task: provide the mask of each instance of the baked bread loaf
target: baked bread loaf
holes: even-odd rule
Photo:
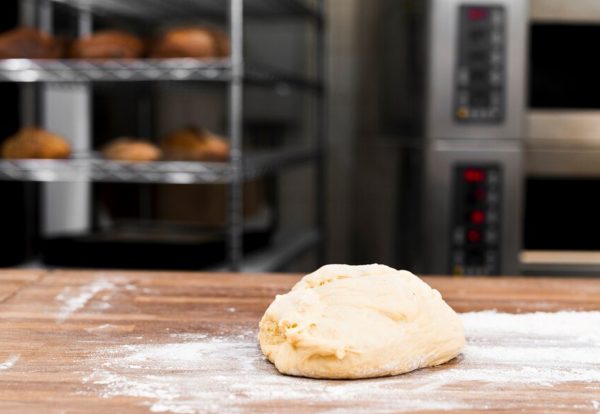
[[[47,34],[32,28],[23,27],[12,30],[0,34],[0,59],[20,58],[33,59],[53,59],[60,58],[63,53],[63,45],[61,41]]]
[[[213,28],[214,29],[210,29],[212,33],[216,43],[217,51],[217,57],[228,57],[230,54],[230,43],[228,35],[222,30]]]
[[[161,141],[161,147],[165,158],[171,160],[204,161],[226,161],[229,157],[229,144],[225,139],[205,129],[187,128],[169,135]]]
[[[206,27],[189,27],[187,28],[177,28],[169,30],[155,43],[151,53],[151,57],[158,58],[183,58],[187,57],[196,58],[220,57],[229,55],[229,41],[225,33],[218,29]]]
[[[70,146],[66,139],[58,135],[52,133],[40,128],[30,127],[23,128],[4,142],[1,148],[2,157],[8,159],[64,159],[69,157],[71,152]]]
[[[96,32],[89,36],[75,40],[71,46],[69,53],[69,57],[73,58],[92,59],[132,59],[141,57],[144,53],[144,42],[136,36],[124,31],[110,30]]]
[[[158,160],[161,156],[161,151],[157,146],[146,140],[137,138],[124,137],[120,137],[109,143],[102,149],[102,153],[105,158],[112,160],[135,162],[148,162]]]

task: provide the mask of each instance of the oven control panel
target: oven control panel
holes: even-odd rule
[[[458,49],[458,63],[455,76],[454,107],[454,119],[461,123],[499,123],[504,120],[505,66],[505,32],[506,28],[505,11],[502,6],[488,6],[464,5],[459,8]]]
[[[500,235],[501,223],[500,210],[502,194],[502,177],[500,165],[461,165],[454,168],[452,206],[450,266],[452,274],[459,275],[496,275],[500,273]]]

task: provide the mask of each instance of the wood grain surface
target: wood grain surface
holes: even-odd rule
[[[100,381],[89,381],[94,365],[111,364],[111,354],[106,350],[102,359],[93,359],[103,350],[164,343],[181,335],[223,336],[256,330],[259,319],[276,294],[285,293],[300,276],[151,272],[6,270],[0,272],[0,413],[72,413],[97,412],[136,413],[173,410],[167,406],[148,405],[153,395],[133,396],[127,392],[107,394]],[[505,277],[473,278],[425,277],[426,282],[441,291],[447,302],[459,312],[494,309],[512,313],[542,311],[577,310],[600,310],[600,279],[514,278]],[[481,389],[471,383],[449,391],[462,394],[469,403],[469,412],[581,412],[600,413],[600,378],[593,384],[566,383],[551,387],[506,387]],[[299,401],[279,396],[268,403],[249,400],[235,407],[239,412],[326,412],[353,412],[352,407],[329,401],[315,402],[305,406]],[[185,406],[179,412],[229,412],[218,408]],[[259,361],[263,375],[279,376],[267,361]],[[369,396],[358,402],[369,410]],[[423,411],[437,411],[430,407]],[[440,407],[449,411],[453,407]]]

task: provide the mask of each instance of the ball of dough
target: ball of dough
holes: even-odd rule
[[[458,356],[465,343],[464,329],[458,315],[446,304],[439,293],[410,272],[391,268],[383,265],[374,264],[361,266],[339,265],[327,265],[304,277],[289,293],[277,296],[260,321],[259,342],[263,353],[281,373],[297,376],[338,379],[365,378],[399,374],[444,363]]]

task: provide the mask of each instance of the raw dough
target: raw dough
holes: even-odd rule
[[[401,374],[420,368],[442,364],[457,356],[465,344],[464,328],[458,316],[444,301],[438,291],[433,289],[412,273],[382,265],[375,264],[361,266],[339,265],[327,265],[306,276],[286,294],[277,296],[260,321],[259,341],[262,351],[281,373],[316,378],[363,378]]]

